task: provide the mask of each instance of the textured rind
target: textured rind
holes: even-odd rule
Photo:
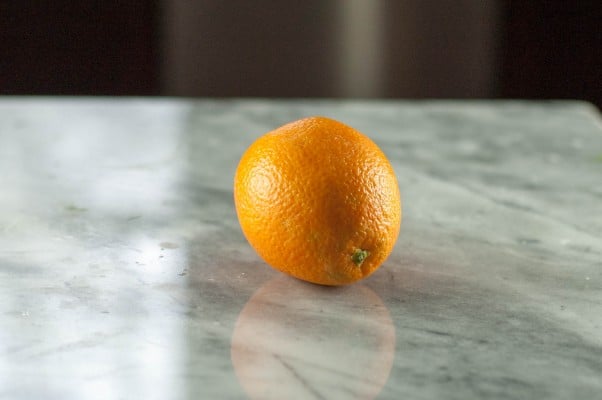
[[[264,135],[249,147],[241,159],[235,176],[234,195],[238,217],[244,234],[257,253],[272,267],[306,281],[328,285],[338,285],[352,283],[373,273],[385,260],[391,252],[398,236],[401,219],[401,201],[395,173],[383,152],[367,137],[342,123],[323,117],[310,117],[286,125]],[[358,267],[351,259],[357,249],[367,250],[369,255]]]

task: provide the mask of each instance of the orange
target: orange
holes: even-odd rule
[[[243,233],[253,248],[272,267],[302,280],[325,285],[342,285],[352,283],[370,275],[382,264],[391,252],[398,236],[401,219],[401,202],[396,176],[387,158],[374,142],[356,130],[337,121],[323,117],[311,117],[289,123],[262,136],[249,147],[240,160],[234,180],[234,198],[238,217]]]

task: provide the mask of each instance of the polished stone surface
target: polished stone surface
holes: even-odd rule
[[[594,399],[602,394],[602,125],[600,115],[587,104],[572,102],[477,102],[315,101],[5,98],[0,101],[0,398],[5,399],[311,399],[482,399]],[[267,267],[245,242],[237,222],[232,199],[232,179],[240,155],[261,134],[293,119],[316,114],[336,118],[368,134],[389,156],[398,176],[404,203],[403,229],[393,254],[378,272],[355,286],[328,288],[299,282]]]

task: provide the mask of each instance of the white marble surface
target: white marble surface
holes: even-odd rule
[[[0,101],[0,399],[304,399],[481,399],[593,399],[602,397],[602,126],[599,114],[587,104],[568,102],[366,102],[311,101],[5,98]],[[389,156],[398,176],[404,202],[402,231],[393,255],[377,273],[361,283],[343,288],[320,287],[288,278],[266,266],[247,245],[238,226],[232,200],[232,178],[240,155],[257,136],[288,121],[315,114],[336,118],[370,135]]]

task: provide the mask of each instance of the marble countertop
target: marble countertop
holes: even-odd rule
[[[202,100],[122,98],[0,98],[0,399],[439,399],[593,399],[602,396],[602,121],[595,108],[580,102],[471,102]],[[338,288],[321,287],[292,279],[266,266],[246,243],[238,225],[232,199],[232,178],[241,153],[260,135],[291,120],[318,114],[338,119],[369,135],[390,158],[399,180],[405,208],[401,234],[393,254],[379,271],[359,284]]]

